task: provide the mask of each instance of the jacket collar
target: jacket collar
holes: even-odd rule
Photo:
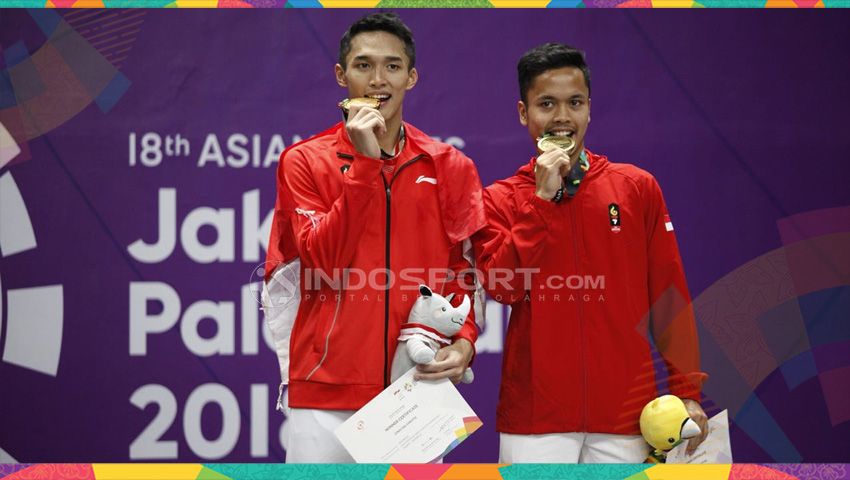
[[[590,164],[590,168],[583,180],[586,181],[591,179],[603,171],[607,166],[610,163],[604,155],[598,155],[585,148],[584,150]],[[535,181],[534,168],[537,160],[537,156],[531,158],[529,162],[523,165],[516,171],[515,175],[529,180],[533,183]]]
[[[421,155],[429,156],[426,150],[422,149],[419,143],[420,137],[423,133],[408,123],[403,121],[403,127],[405,134],[405,141],[401,152],[395,157],[399,163],[403,163],[411,159]],[[346,131],[344,122],[340,122],[331,128],[336,130],[336,136],[334,146],[336,150],[337,156],[342,158],[353,159],[356,151]]]

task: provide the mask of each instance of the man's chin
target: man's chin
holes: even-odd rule
[[[384,118],[385,122],[389,122],[399,116],[399,110],[396,108],[389,107],[385,107],[380,109],[379,110]]]

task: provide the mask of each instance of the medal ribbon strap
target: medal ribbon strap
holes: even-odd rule
[[[405,136],[404,125],[402,124],[400,128],[399,138],[395,146],[392,154],[390,154],[381,149],[381,159],[385,160],[390,159],[394,157],[400,153],[404,146],[405,140]]]
[[[382,149],[380,150],[381,158],[384,162],[382,170],[386,182],[389,184],[394,176],[394,170],[396,165],[397,157],[403,148],[405,140],[404,124],[400,128],[399,138],[394,148],[393,154],[389,154]]]
[[[559,203],[563,198],[565,194],[571,198],[575,195],[581,183],[590,167],[585,151],[581,151],[579,158],[579,161],[574,164],[569,173],[564,179],[564,182],[562,186],[556,193],[552,200],[556,203]]]

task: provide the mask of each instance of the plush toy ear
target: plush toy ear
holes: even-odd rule
[[[432,296],[432,292],[430,288],[428,286],[424,285],[420,285],[419,288],[420,295],[424,297],[430,297]]]
[[[455,297],[455,293],[451,293],[446,297],[445,297],[447,301],[451,303],[454,297]]]

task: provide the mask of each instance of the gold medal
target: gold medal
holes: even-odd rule
[[[537,139],[537,147],[540,151],[544,152],[558,148],[562,149],[568,154],[572,152],[576,145],[575,141],[572,137],[564,136],[545,135]]]
[[[381,102],[377,99],[365,97],[359,97],[350,99],[347,98],[338,103],[338,107],[342,109],[346,114],[352,107],[357,106],[361,108],[366,107],[375,108],[379,108]]]

